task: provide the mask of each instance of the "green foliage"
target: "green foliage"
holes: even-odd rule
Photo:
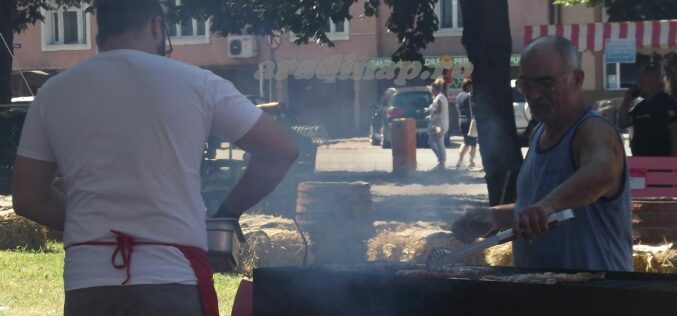
[[[60,7],[66,7],[71,6],[80,7],[80,6],[84,0],[57,0],[53,1],[47,0],[2,0],[5,1],[11,1],[16,3],[16,10],[12,12],[12,18],[14,32],[20,32],[26,29],[28,26],[44,20],[44,16],[41,14],[41,10],[54,10]]]
[[[631,21],[650,20],[673,19],[677,18],[677,6],[674,0],[585,0],[556,0],[555,3],[566,6],[575,5],[603,6],[607,8],[607,12],[610,21]]]
[[[231,34],[247,34],[260,35],[277,34],[290,32],[294,34],[296,44],[306,44],[312,40],[322,45],[334,46],[333,42],[327,37],[325,27],[330,19],[335,22],[353,19],[348,10],[358,0],[313,0],[297,1],[275,0],[183,0],[179,6],[169,5],[169,19],[175,21],[186,21],[191,18],[207,19],[211,18],[211,31],[224,36]],[[396,60],[422,60],[422,55],[418,52],[434,40],[433,34],[438,28],[438,20],[434,12],[434,7],[437,0],[383,0],[385,4],[391,8],[391,13],[385,24],[388,30],[396,34],[402,44],[392,57]],[[360,18],[371,17],[377,15],[381,0],[367,0]]]
[[[10,169],[13,164],[25,116],[25,112],[21,110],[11,110],[7,111],[0,111],[0,169]]]

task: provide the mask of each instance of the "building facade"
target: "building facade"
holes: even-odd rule
[[[374,105],[385,90],[394,85],[427,85],[432,76],[415,76],[403,82],[399,70],[388,61],[399,45],[395,35],[387,31],[384,25],[389,13],[389,7],[382,5],[378,16],[360,18],[363,0],[350,7],[353,19],[337,23],[327,21],[328,36],[334,43],[335,47],[321,46],[313,43],[299,46],[293,43],[294,35],[286,34],[274,39],[246,36],[221,37],[210,33],[208,22],[195,20],[170,27],[171,40],[174,48],[171,58],[207,69],[233,82],[243,93],[282,102],[306,124],[325,126],[331,138],[366,134]],[[23,72],[29,84],[35,90],[45,78],[96,54],[95,36],[97,31],[94,17],[80,9],[74,8],[44,13],[46,20],[15,36],[15,70]],[[553,5],[551,0],[514,0],[509,3],[510,24],[513,46],[512,71],[513,77],[518,76],[519,55],[528,37],[524,32],[533,32],[535,26],[594,23],[605,21],[602,9],[583,7],[562,8]],[[433,68],[443,62],[454,66],[450,78],[453,83],[449,95],[451,101],[458,88],[458,84],[468,70],[466,52],[461,42],[463,23],[458,0],[440,0],[435,9],[440,19],[440,29],[435,35],[435,40],[423,52],[427,66]],[[583,69],[587,73],[584,88],[588,103],[603,97],[620,95],[623,85],[609,85],[607,72],[612,71],[611,66],[605,65],[598,52],[587,50],[582,52]],[[28,91],[22,79],[13,81],[14,95],[26,95]]]

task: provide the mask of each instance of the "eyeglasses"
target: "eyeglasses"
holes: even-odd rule
[[[557,82],[571,73],[571,71],[567,71],[557,78],[554,78],[547,76],[535,78],[527,78],[521,77],[516,80],[515,85],[516,88],[520,93],[525,94],[533,90],[533,89],[537,89],[542,92],[550,93],[554,92],[555,86]]]

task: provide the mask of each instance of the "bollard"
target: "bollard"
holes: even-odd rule
[[[406,177],[411,176],[415,173],[417,164],[416,159],[416,121],[410,117],[392,120],[391,135],[392,146],[393,166],[393,173],[394,175]]]

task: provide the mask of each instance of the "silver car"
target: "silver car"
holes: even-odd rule
[[[522,135],[526,130],[532,118],[527,102],[524,96],[516,89],[515,84],[516,80],[511,80],[511,87],[513,99],[513,106],[516,126],[518,135]]]

